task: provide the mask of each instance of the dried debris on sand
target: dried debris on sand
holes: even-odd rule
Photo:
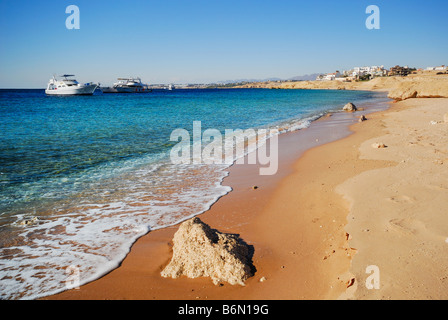
[[[202,222],[199,218],[195,217],[182,223],[173,238],[173,256],[171,261],[160,274],[164,277],[168,277],[177,278],[184,275],[190,278],[205,277],[210,277],[215,285],[225,282],[235,285],[235,284],[244,285],[245,280],[252,276],[251,248],[245,243],[235,234],[225,234],[211,228],[206,224]]]
[[[374,143],[372,144],[372,148],[387,148],[387,146],[383,143],[379,142],[381,143]]]

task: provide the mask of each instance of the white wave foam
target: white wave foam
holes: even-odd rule
[[[149,231],[174,225],[206,211],[221,197],[231,191],[230,187],[222,186],[222,181],[228,174],[227,168],[232,164],[216,165],[176,165],[160,160],[156,164],[131,166],[132,170],[117,167],[115,173],[105,175],[98,171],[94,172],[90,178],[92,181],[86,188],[71,196],[68,201],[57,203],[51,212],[37,213],[38,219],[36,223],[24,226],[18,223],[32,215],[17,216],[16,228],[22,229],[19,233],[19,244],[0,249],[4,259],[0,259],[0,278],[2,282],[1,299],[33,299],[57,293],[66,289],[65,282],[67,278],[66,267],[75,266],[80,270],[80,286],[98,278],[116,268],[126,256],[134,242]],[[306,128],[321,114],[271,127],[278,130],[277,134]],[[235,154],[232,163],[264,144],[274,133],[261,136],[250,136],[248,145],[242,154]]]
[[[15,224],[23,230],[19,233],[20,245],[0,249],[3,259],[0,259],[0,278],[2,282],[1,299],[33,299],[65,290],[65,283],[67,276],[65,269],[69,266],[79,267],[81,285],[98,278],[117,267],[128,253],[131,246],[137,239],[149,231],[173,225],[205,211],[220,197],[229,192],[230,188],[221,185],[221,181],[228,173],[219,168],[202,165],[193,166],[173,166],[166,163],[156,170],[143,168],[108,181],[99,189],[84,191],[80,200],[75,197],[71,202],[62,204],[49,215],[41,215],[35,223],[28,225]],[[109,193],[107,198],[95,195]],[[20,215],[18,222],[28,218]]]

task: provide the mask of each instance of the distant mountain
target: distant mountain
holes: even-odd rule
[[[315,74],[310,74],[299,76],[293,77],[286,80],[297,81],[309,81],[316,80],[316,77],[321,74],[317,73],[313,73]]]
[[[313,74],[309,74],[300,76],[296,76],[288,79],[284,79],[275,77],[263,79],[243,79],[231,80],[219,81],[215,83],[217,84],[223,85],[230,84],[246,82],[258,82],[279,81],[308,81],[317,79],[315,78],[320,74],[317,73]]]
[[[245,79],[229,80],[219,81],[215,83],[218,84],[229,84],[247,82],[259,82],[276,81],[280,81],[283,79],[279,78],[268,78],[266,79]]]

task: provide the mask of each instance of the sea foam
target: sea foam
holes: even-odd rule
[[[117,267],[127,255],[133,243],[147,232],[174,225],[204,212],[221,197],[230,192],[232,188],[221,185],[232,163],[217,165],[194,164],[174,165],[169,161],[169,129],[192,124],[193,120],[202,120],[207,128],[215,126],[222,132],[226,129],[277,129],[277,134],[306,128],[316,119],[356,96],[370,100],[371,94],[366,93],[262,90],[258,91],[179,91],[171,93],[156,93],[151,96],[116,96],[64,99],[46,99],[35,92],[28,98],[27,93],[15,98],[17,105],[10,106],[13,99],[0,94],[0,110],[11,110],[7,117],[1,117],[4,130],[0,134],[0,149],[13,161],[0,163],[2,196],[0,219],[0,259],[1,299],[34,299],[67,290],[68,268],[78,268],[80,285],[96,279]],[[242,154],[236,154],[232,162],[243,157],[265,143],[272,135],[251,137],[249,144]],[[27,156],[21,158],[10,145],[19,144]],[[18,125],[24,118],[30,125],[22,130]],[[24,141],[15,141],[22,136]]]

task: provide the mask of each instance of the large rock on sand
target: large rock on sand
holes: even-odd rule
[[[357,111],[357,108],[353,103],[349,102],[351,103],[347,103],[343,108],[344,111],[348,111],[350,112]]]
[[[164,277],[168,277],[177,278],[184,275],[190,278],[205,277],[210,277],[215,285],[223,282],[227,282],[233,285],[235,284],[244,285],[244,281],[252,275],[252,268],[250,256],[250,247],[241,240],[237,235],[231,234],[224,234],[211,228],[196,217],[181,224],[173,239],[173,256],[171,261],[160,274]]]

